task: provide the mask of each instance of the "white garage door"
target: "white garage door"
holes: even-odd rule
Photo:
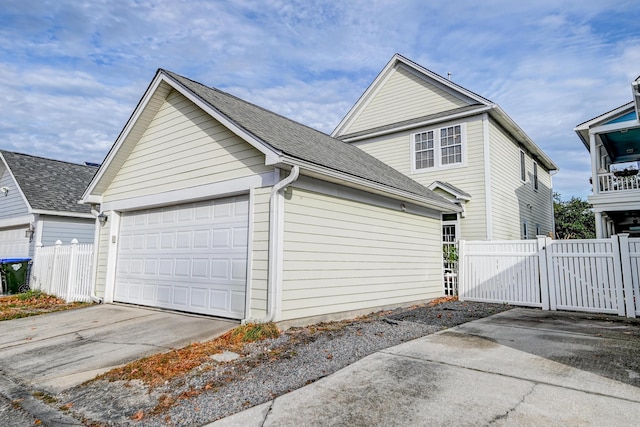
[[[128,213],[123,213],[121,220],[115,292],[116,301],[240,319],[244,317],[246,284],[248,223],[248,196],[227,198]]]
[[[12,228],[0,229],[0,259],[9,258],[25,258],[29,256],[29,238],[24,235],[28,227],[27,223],[23,226]]]

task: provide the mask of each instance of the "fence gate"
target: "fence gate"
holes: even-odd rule
[[[517,305],[540,307],[544,309],[581,311],[614,314],[631,317],[640,316],[640,239],[630,238],[626,235],[620,235],[605,239],[571,240],[554,240],[539,236],[537,240],[511,241],[491,241],[475,242],[459,241],[459,295],[461,300],[507,303]]]

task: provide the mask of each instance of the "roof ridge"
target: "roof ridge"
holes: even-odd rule
[[[241,102],[252,106],[272,115],[277,116],[290,122],[326,136],[337,140],[343,142],[327,133],[321,131],[303,123],[294,120],[281,114],[265,108],[252,102],[246,100],[230,93],[219,89],[215,87],[206,85],[177,73],[161,68],[159,69],[170,74],[173,74],[190,81],[196,84],[224,95],[235,99],[236,100]]]
[[[26,153],[17,152],[1,149],[0,148],[0,153],[9,153],[15,155],[23,156],[41,160],[57,162],[66,164],[71,165],[84,167],[97,168],[97,166],[93,166],[79,163],[71,162],[62,160],[43,157]]]

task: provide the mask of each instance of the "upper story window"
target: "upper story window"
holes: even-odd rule
[[[413,165],[414,171],[457,166],[462,165],[464,161],[464,146],[465,142],[464,133],[464,124],[438,128],[418,133],[412,135],[413,141],[412,147],[413,157]]]
[[[536,162],[534,160],[533,167],[533,176],[534,190],[538,190],[538,166]]]
[[[521,181],[525,182],[526,180],[526,162],[525,153],[524,151],[520,151],[520,175]]]

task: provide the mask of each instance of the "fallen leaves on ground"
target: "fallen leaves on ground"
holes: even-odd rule
[[[81,302],[68,303],[61,299],[38,291],[31,291],[24,293],[0,297],[0,320],[9,320],[47,313],[72,309],[83,307],[90,305],[89,303],[79,303]]]
[[[124,366],[112,370],[96,378],[112,381],[123,380],[140,380],[150,386],[158,386],[172,379],[185,374],[197,367],[210,360],[210,356],[226,351],[240,352],[245,344],[269,338],[277,338],[280,332],[274,323],[250,323],[236,328],[211,341],[200,343],[193,343],[185,347],[153,355],[130,363]]]

